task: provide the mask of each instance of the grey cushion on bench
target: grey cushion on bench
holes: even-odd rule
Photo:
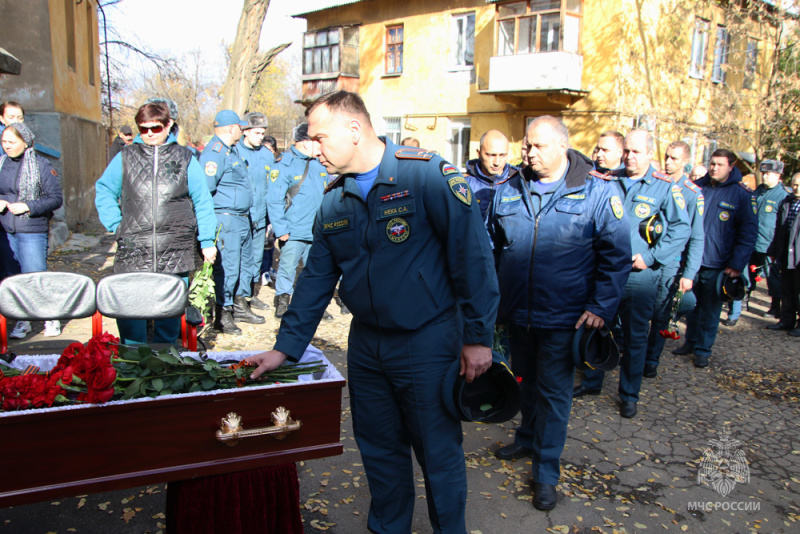
[[[0,286],[0,313],[8,319],[23,320],[66,320],[92,316],[96,310],[95,303],[95,282],[90,278],[81,274],[62,272],[35,272],[15,275],[4,279]]]
[[[183,279],[175,275],[160,273],[124,273],[108,276],[98,282],[96,295],[97,309],[103,316],[118,319],[161,319],[179,317],[184,314],[188,301],[188,289]]]

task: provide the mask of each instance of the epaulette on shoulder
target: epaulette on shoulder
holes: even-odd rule
[[[216,142],[212,147],[212,151],[219,153],[222,149],[223,147],[222,143],[218,142]]]
[[[688,188],[696,193],[700,194],[702,190],[688,178],[684,180],[684,185]]]
[[[752,189],[746,184],[742,182],[737,182],[740,186],[750,193],[753,193],[753,189]]]
[[[344,181],[342,177],[344,175],[339,175],[333,180],[328,184],[324,191],[324,194],[339,186],[344,183]]]
[[[669,176],[658,171],[654,171],[652,175],[656,178],[669,183],[673,183],[672,179]]]
[[[403,159],[422,160],[427,161],[433,158],[434,154],[433,152],[429,152],[423,149],[414,147],[406,147],[399,149],[395,154],[396,159]]]
[[[593,170],[589,172],[589,175],[606,181],[610,181],[613,180],[614,176],[610,174],[605,173],[601,173],[597,170]]]

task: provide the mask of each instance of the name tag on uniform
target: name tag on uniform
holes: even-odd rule
[[[729,209],[735,209],[737,208],[733,205],[729,203],[725,202],[720,202],[719,205],[719,207]]]
[[[567,195],[563,198],[574,200],[584,200],[585,198],[585,194],[569,194],[571,195]]]
[[[515,196],[505,197],[501,197],[500,203],[508,203],[515,202],[521,200],[521,195],[517,195]]]
[[[323,223],[323,233],[330,233],[339,231],[344,230],[350,227],[350,218],[344,218],[338,220],[326,222]]]
[[[413,214],[415,211],[414,201],[411,201],[401,203],[387,206],[382,206],[379,210],[379,214],[378,218],[379,220],[405,215]]]
[[[656,204],[656,200],[654,198],[641,195],[636,195],[634,199],[634,201],[638,201],[645,202],[652,204]]]

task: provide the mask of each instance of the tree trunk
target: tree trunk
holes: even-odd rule
[[[252,93],[262,73],[276,55],[288,47],[291,43],[282,44],[261,54],[258,50],[261,32],[270,2],[270,0],[245,0],[237,29],[237,34],[230,50],[230,60],[228,72],[222,90],[223,95],[222,108],[231,109],[240,115],[247,112]]]

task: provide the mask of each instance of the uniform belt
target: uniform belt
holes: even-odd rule
[[[247,217],[250,215],[248,214],[233,213],[227,212],[221,212],[217,214],[223,215],[236,216],[243,217]]]

